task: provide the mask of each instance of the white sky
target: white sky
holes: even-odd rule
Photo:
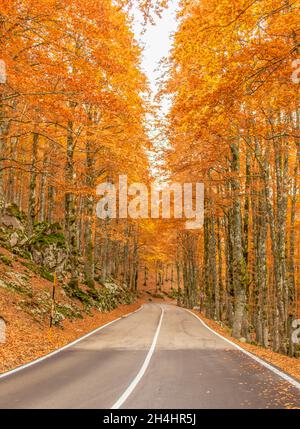
[[[179,0],[172,0],[172,5],[164,11],[161,18],[156,17],[155,25],[148,24],[147,31],[142,34],[142,28],[141,23],[143,19],[138,11],[134,9],[134,29],[136,37],[139,42],[144,49],[142,64],[142,68],[149,80],[153,99],[158,89],[157,79],[161,76],[162,71],[159,67],[160,60],[168,57],[173,41],[172,35],[176,32],[177,27],[176,12],[178,9]],[[149,151],[148,153],[152,174],[156,179],[157,183],[163,183],[165,178],[160,172],[160,166],[163,165],[163,161],[155,152]],[[150,114],[147,119],[150,127],[149,135],[151,137],[154,147],[159,150],[159,148],[166,147],[167,142],[161,140],[152,122],[152,118]],[[170,107],[170,102],[166,99],[162,104],[160,108],[161,115],[164,116],[168,111]]]
[[[159,69],[157,70],[160,60],[168,56],[170,49],[172,46],[172,35],[176,30],[177,26],[176,19],[176,11],[178,7],[179,0],[173,0],[172,3],[168,9],[164,11],[161,19],[157,18],[154,26],[149,23],[146,33],[141,35],[141,25],[138,23],[142,21],[140,15],[137,11],[134,11],[135,21],[134,29],[138,40],[140,41],[141,45],[145,47],[142,66],[144,71],[148,77],[153,92],[155,93],[157,88],[156,84],[156,80],[160,75]]]

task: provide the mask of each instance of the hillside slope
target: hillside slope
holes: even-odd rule
[[[121,286],[115,283],[113,279],[109,279],[102,283],[98,281],[93,289],[82,283],[79,288],[73,290],[67,285],[70,274],[68,266],[67,250],[64,242],[64,237],[58,225],[35,224],[34,234],[29,238],[26,234],[25,221],[22,215],[15,206],[9,206],[0,219],[0,319],[6,323],[5,342],[0,345],[0,373],[36,358],[71,341],[81,335],[121,315],[134,310],[140,305],[136,295],[129,290],[125,284]],[[54,272],[58,274],[58,283],[55,289],[54,312],[51,312],[53,288]],[[51,313],[53,314],[53,328],[50,330],[50,323]]]

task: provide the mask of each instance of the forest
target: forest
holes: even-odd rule
[[[158,94],[153,95],[146,75],[141,66],[143,50],[136,39],[132,26],[131,10],[138,9],[143,25],[150,25],[170,3],[166,0],[143,1],[117,0],[0,0],[0,245],[47,268],[51,275],[56,274],[71,296],[83,298],[82,286],[93,297],[104,282],[112,281],[124,285],[133,294],[153,283],[157,296],[166,290],[183,308],[198,308],[206,317],[227,326],[233,337],[293,357],[299,357],[300,349],[291,339],[300,317],[300,213],[299,193],[300,155],[300,0],[181,0],[177,17],[178,25],[170,54],[162,63]],[[186,230],[184,219],[109,219],[98,219],[96,186],[104,182],[116,183],[120,175],[126,175],[130,183],[205,183],[204,226],[194,231]],[[44,243],[51,246],[54,262],[49,263],[49,250],[42,253]],[[162,112],[161,106],[167,100],[170,104],[169,112]],[[13,217],[13,228],[3,227]],[[25,226],[16,228],[16,222]]]

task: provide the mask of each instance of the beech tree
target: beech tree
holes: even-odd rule
[[[1,87],[0,119],[1,123],[0,145],[1,163],[0,193],[2,206],[15,203],[27,214],[29,235],[33,235],[36,222],[63,223],[69,256],[70,284],[74,290],[79,287],[80,259],[84,260],[84,279],[90,287],[94,287],[96,249],[94,245],[104,246],[99,230],[104,226],[96,218],[95,204],[97,183],[108,179],[115,180],[119,174],[128,174],[129,180],[140,181],[147,176],[148,161],[145,149],[149,142],[145,126],[146,102],[147,82],[140,69],[141,50],[134,38],[127,13],[122,9],[132,7],[130,2],[113,2],[100,0],[90,3],[82,1],[24,1],[0,2],[1,31],[0,37],[2,61],[6,64],[7,80]],[[159,11],[158,6],[141,3],[140,7],[146,18]],[[134,258],[130,263],[137,272],[137,245],[135,245]],[[136,244],[136,237],[130,234],[130,239]],[[109,275],[109,270],[102,266],[103,271]],[[120,231],[125,230],[124,225],[119,224]]]
[[[205,220],[203,233],[199,233],[199,257],[197,261],[201,275],[199,281],[194,287],[198,294],[204,294],[206,315],[225,322],[231,327],[233,337],[244,337],[274,350],[293,355],[295,351],[291,340],[291,323],[297,316],[297,293],[300,279],[294,268],[300,252],[295,243],[299,238],[299,219],[296,214],[299,209],[299,86],[292,81],[292,63],[299,53],[299,2],[266,1],[256,2],[239,1],[233,2],[204,1],[198,2],[183,2],[180,13],[181,23],[176,35],[170,61],[170,78],[161,93],[172,97],[172,105],[166,129],[171,148],[166,158],[173,179],[184,182],[203,181],[206,187]],[[186,283],[193,284],[194,270],[190,271]]]

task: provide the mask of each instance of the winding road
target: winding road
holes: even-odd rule
[[[295,383],[258,362],[210,330],[190,312],[172,305],[151,303],[143,306],[141,310],[115,322],[71,346],[49,357],[19,371],[0,378],[0,408],[19,409],[17,408],[42,409],[62,408],[97,409],[121,408],[126,409],[203,409],[274,408],[300,408],[300,395],[299,384]]]

